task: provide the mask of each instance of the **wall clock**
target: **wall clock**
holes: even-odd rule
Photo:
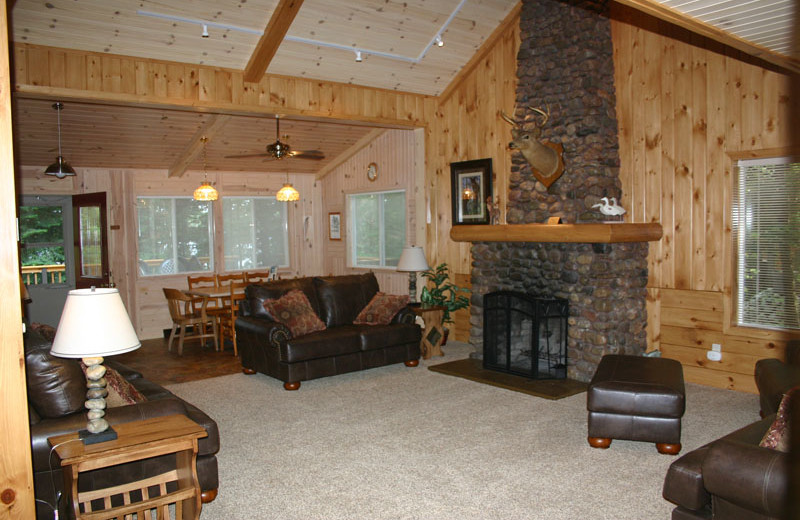
[[[378,168],[377,163],[373,162],[368,165],[367,170],[367,177],[369,181],[374,181],[377,179],[378,173]]]

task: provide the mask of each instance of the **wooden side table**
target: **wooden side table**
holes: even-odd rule
[[[207,436],[207,432],[199,425],[184,415],[172,415],[114,425],[119,437],[115,440],[86,446],[79,441],[77,432],[48,438],[60,458],[65,480],[65,492],[70,492],[73,512],[76,519],[108,520],[114,518],[128,518],[135,513],[138,518],[150,518],[149,511],[156,508],[158,518],[170,518],[169,505],[175,504],[175,519],[198,519],[201,508],[200,490],[196,470],[196,457],[198,449],[198,439]],[[167,454],[176,454],[176,468],[165,473],[119,486],[83,492],[78,492],[78,481],[81,473]],[[93,512],[92,501],[103,501],[103,508]],[[111,496],[121,497],[123,505],[112,506]],[[178,487],[173,491],[167,492],[167,483],[175,483]],[[152,487],[158,487],[158,493],[151,493]],[[140,496],[142,500],[131,503]]]
[[[425,324],[425,329],[422,334],[421,345],[422,355],[423,359],[428,359],[435,355],[440,356],[445,355],[440,348],[444,339],[443,319],[445,307],[441,306],[421,307],[423,306],[411,306],[412,311],[422,318]]]

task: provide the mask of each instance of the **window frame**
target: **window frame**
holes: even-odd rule
[[[800,158],[794,150],[780,150],[775,149],[758,152],[751,152],[745,155],[732,156],[734,176],[732,190],[730,215],[731,221],[731,262],[732,266],[731,293],[731,310],[729,316],[729,326],[734,329],[754,331],[747,335],[755,333],[762,334],[771,334],[777,332],[788,333],[793,336],[800,332],[800,328],[794,328],[746,320],[743,315],[744,298],[742,272],[747,267],[742,265],[744,253],[747,247],[743,236],[744,230],[741,225],[742,221],[746,218],[745,201],[741,193],[745,188],[741,165],[766,166],[784,164],[795,164],[800,162]]]
[[[354,269],[382,270],[395,271],[397,267],[385,265],[385,233],[384,210],[383,205],[379,205],[379,223],[380,234],[379,245],[381,258],[380,259],[380,265],[357,265],[356,260],[357,256],[356,252],[357,236],[354,225],[356,220],[353,216],[353,202],[355,197],[374,195],[382,195],[392,193],[403,193],[405,214],[404,219],[405,228],[404,247],[408,240],[409,221],[407,189],[401,188],[399,189],[375,190],[371,191],[347,193],[345,197],[346,214],[347,222],[347,267]]]
[[[208,201],[209,211],[208,220],[209,224],[208,228],[209,238],[209,269],[197,271],[178,271],[171,273],[163,273],[143,274],[136,268],[137,278],[149,278],[169,276],[182,276],[192,274],[214,274],[216,266],[215,244],[215,221],[216,219],[213,202]],[[172,199],[172,205],[171,219],[173,231],[175,230],[176,221],[175,206],[175,201],[179,199],[186,200],[193,200],[192,196],[178,195],[135,195],[135,216],[136,234],[137,238],[136,243],[136,258],[137,264],[141,261],[139,243],[140,232],[139,219],[139,201],[142,199]],[[177,254],[176,233],[173,232],[173,242],[172,246],[173,252],[173,260],[177,263]]]
[[[277,202],[277,196],[259,195],[252,196],[246,195],[235,195],[233,196],[226,196],[220,198],[222,217],[222,230],[223,228],[221,249],[223,257],[223,263],[222,265],[224,272],[237,272],[242,271],[268,269],[273,266],[254,266],[250,268],[246,268],[228,269],[225,263],[225,220],[224,216],[225,212],[224,201],[231,199],[271,199]],[[290,207],[286,204],[284,215],[283,227],[284,233],[284,247],[286,264],[278,264],[277,269],[290,269],[292,264],[291,243],[291,238],[289,235],[289,219]],[[252,225],[255,226],[255,222],[251,216]]]

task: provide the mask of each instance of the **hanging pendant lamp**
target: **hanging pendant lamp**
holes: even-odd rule
[[[51,106],[57,111],[58,117],[58,155],[55,162],[48,166],[44,172],[46,175],[50,175],[62,179],[68,176],[75,176],[76,174],[75,170],[67,163],[63,159],[61,148],[61,130],[60,113],[63,108],[63,103],[57,102]]]
[[[207,155],[206,144],[208,139],[205,135],[201,139],[203,146],[203,162],[204,180],[198,188],[193,192],[193,199],[197,201],[213,201],[217,200],[219,196],[218,191],[207,181]]]
[[[276,196],[276,200],[282,202],[291,202],[299,200],[300,196],[299,192],[288,181],[288,171],[287,174],[287,181],[281,189],[277,192]]]

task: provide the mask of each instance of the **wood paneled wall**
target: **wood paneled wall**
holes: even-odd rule
[[[366,272],[366,269],[355,269],[348,267],[347,237],[349,230],[348,210],[345,197],[349,194],[394,190],[405,190],[407,213],[406,244],[418,244],[416,235],[418,214],[416,203],[415,149],[417,145],[414,130],[388,130],[334,169],[319,181],[324,196],[320,222],[324,230],[324,262],[323,273],[336,275]],[[382,291],[392,294],[408,294],[408,273],[399,273],[392,269],[374,269]],[[341,240],[330,240],[328,234],[328,215],[331,211],[341,213]],[[369,181],[366,174],[368,164],[377,163],[379,177],[374,181]]]
[[[788,148],[791,144],[790,77],[729,49],[639,13],[617,6],[612,17],[623,195],[621,204],[628,209],[628,220],[634,222],[661,222],[665,234],[661,241],[649,243],[648,349],[660,349],[664,356],[682,361],[688,381],[746,391],[755,391],[753,373],[755,360],[764,357],[781,357],[786,340],[799,334],[736,327],[732,321],[734,311],[731,298],[735,279],[731,232],[731,204],[735,174],[731,156],[768,149]],[[714,342],[722,345],[723,361],[710,362],[705,355]]]
[[[25,195],[106,192],[109,211],[109,248],[112,276],[124,298],[137,332],[142,339],[159,337],[163,329],[172,326],[161,287],[187,288],[187,275],[140,276],[138,271],[137,252],[136,197],[141,196],[189,196],[204,178],[202,172],[192,171],[179,178],[168,178],[166,170],[130,170],[78,169],[78,176],[61,180],[41,174],[45,167],[26,167],[22,169],[21,190]],[[279,270],[279,276],[288,277],[322,273],[321,239],[320,226],[315,225],[314,203],[320,204],[320,191],[311,175],[290,176],[290,181],[304,195],[299,202],[289,204],[289,239],[291,268]],[[209,172],[209,180],[216,185],[223,196],[273,196],[286,180],[284,173]],[[213,203],[215,273],[224,273],[224,235],[221,200]]]
[[[519,11],[517,7],[495,34],[493,40],[479,52],[454,85],[443,94],[434,118],[428,126],[426,138],[427,164],[425,181],[426,187],[425,211],[431,213],[427,228],[426,250],[432,266],[446,261],[451,270],[453,281],[464,287],[470,287],[471,263],[470,243],[450,241],[449,234],[452,223],[450,162],[491,157],[493,164],[493,190],[500,203],[501,223],[505,223],[508,179],[511,167],[511,153],[507,145],[511,138],[511,126],[500,117],[501,110],[509,114],[514,112],[516,84],[516,62],[519,45]],[[462,341],[469,339],[469,309],[456,312],[455,321],[455,338]]]

